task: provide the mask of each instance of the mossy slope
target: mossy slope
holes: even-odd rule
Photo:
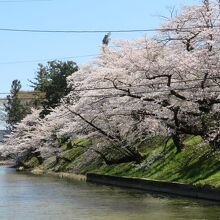
[[[77,144],[73,144],[72,150],[63,146],[63,151],[59,160],[55,157],[52,157],[46,160],[41,166],[45,171],[65,172],[83,174],[90,172],[94,172],[102,174],[116,175],[121,176],[137,177],[160,180],[171,181],[194,184],[209,185],[215,187],[220,187],[220,151],[213,151],[209,145],[204,143],[200,136],[190,136],[185,139],[184,143],[186,147],[178,154],[176,154],[176,149],[172,141],[159,137],[152,138],[141,144],[137,144],[137,147],[146,158],[141,164],[136,164],[132,162],[113,165],[106,165],[99,156],[94,154],[90,148],[91,142],[83,140],[77,141]],[[33,168],[34,164],[38,165],[36,159],[31,164],[31,168]],[[27,160],[25,164],[29,164]]]
[[[209,185],[216,187],[220,187],[220,151],[213,152],[209,145],[205,144],[200,137],[189,137],[185,139],[184,143],[186,147],[180,154],[176,154],[176,150],[174,145],[172,141],[168,141],[165,147],[163,143],[154,140],[154,146],[147,144],[139,150],[148,155],[146,159],[139,165],[132,163],[122,164],[115,166],[111,166],[103,165],[95,170],[94,171],[98,173],[104,174],[124,176],[137,177],[152,179],[194,184]]]

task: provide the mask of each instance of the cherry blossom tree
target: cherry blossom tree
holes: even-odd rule
[[[220,41],[219,16],[220,12],[219,1],[210,1],[204,0],[200,6],[184,6],[180,13],[167,19],[155,37],[143,37],[139,39],[118,41],[112,46],[102,44],[102,52],[93,63],[81,67],[80,71],[68,77],[68,84],[71,91],[62,101],[58,107],[54,109],[44,118],[39,118],[39,110],[35,110],[18,124],[13,132],[8,138],[5,149],[5,153],[21,157],[30,151],[39,153],[43,159],[53,155],[60,156],[60,139],[87,138],[93,141],[92,152],[102,157],[108,164],[131,161],[141,162],[143,157],[136,148],[136,144],[153,135],[161,135],[167,137],[172,137],[179,153],[184,146],[182,138],[186,135],[200,135],[206,141],[212,145],[214,149],[219,148],[220,144]],[[110,151],[123,156],[111,158],[107,155]]]
[[[88,71],[88,67],[85,73],[79,72],[82,83],[77,82],[77,79],[72,78],[78,90],[79,101],[76,106],[75,113],[80,112],[87,114],[87,118],[98,121],[101,117],[100,125],[109,125],[108,120],[117,124],[117,129],[119,134],[123,134],[125,130],[124,125],[128,125],[128,121],[131,122],[134,117],[141,119],[138,123],[129,124],[130,131],[136,130],[137,124],[144,130],[146,135],[152,132],[151,129],[156,126],[158,133],[162,134],[166,131],[171,134],[179,152],[183,146],[181,136],[187,134],[200,135],[215,146],[219,146],[218,138],[219,98],[219,28],[217,28],[219,21],[219,9],[217,4],[205,0],[201,6],[186,6],[177,17],[173,17],[161,27],[165,30],[155,40],[146,38],[132,41],[122,41],[117,43],[114,48],[105,47],[103,53]],[[131,132],[130,138],[139,137],[144,132],[138,131],[139,135]],[[123,115],[127,116],[123,123]],[[112,113],[120,115],[118,118]],[[103,123],[104,117],[107,122]],[[148,119],[148,123],[144,122]],[[105,130],[109,130],[106,126]]]
[[[179,73],[180,78],[176,75],[180,83],[176,84],[178,89],[185,89],[178,94],[182,94],[178,97],[184,101],[180,102],[185,106],[188,105],[188,109],[184,109],[185,107],[176,104],[174,113],[176,133],[201,135],[211,143],[215,147],[219,147],[219,109],[219,82],[220,78],[219,67],[219,55],[220,31],[219,27],[220,23],[220,10],[218,1],[212,1],[204,0],[200,6],[185,6],[180,14],[175,17],[169,18],[167,22],[162,26],[165,30],[159,38],[163,42],[172,49],[177,60],[176,65],[182,66],[181,68],[186,70],[185,73],[181,70]],[[187,70],[188,63],[193,63],[194,66]]]

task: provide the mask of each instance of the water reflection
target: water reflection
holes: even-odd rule
[[[30,220],[107,220],[154,220],[199,219],[208,219],[213,220],[220,219],[220,203],[207,201],[179,198],[156,194],[151,194],[141,191],[124,189],[84,183],[79,181],[71,182],[50,177],[38,177],[30,175],[16,173],[14,170],[8,168],[0,167],[0,219]]]

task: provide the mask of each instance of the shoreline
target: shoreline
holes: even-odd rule
[[[11,161],[7,160],[3,160],[1,161],[0,162],[0,166],[14,166],[14,163]]]
[[[220,201],[220,188],[213,188],[209,186],[203,185],[197,185],[187,184],[175,182],[162,181],[150,179],[130,177],[117,176],[109,175],[105,175],[93,173],[88,173],[85,175],[71,173],[63,172],[59,172],[45,171],[41,169],[34,169],[32,170],[24,170],[24,171],[34,175],[40,176],[42,175],[49,176],[72,181],[80,181],[97,184],[119,187],[127,188],[159,193],[163,194],[180,196],[184,197],[214,201]]]
[[[87,180],[87,179],[86,175],[75,174],[71,173],[60,172],[58,173],[52,172],[48,172],[43,175],[46,175],[56,177],[63,179],[72,180],[74,180],[86,182]]]
[[[23,172],[23,171],[37,176],[41,176],[42,175],[55,177],[63,179],[72,180],[82,181],[86,182],[87,178],[86,180],[86,175],[77,174],[65,172],[59,172],[47,171],[37,168],[36,168],[32,170],[25,170],[19,171],[17,168],[17,172]]]

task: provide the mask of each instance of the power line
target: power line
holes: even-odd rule
[[[0,65],[15,64],[29,63],[33,63],[47,61],[58,60],[73,59],[78,58],[91,57],[95,57],[104,55],[106,54],[102,54],[100,53],[98,54],[92,54],[80,55],[65,57],[49,58],[42,59],[30,60],[26,60],[10,61],[0,62]],[[151,46],[144,49],[150,49],[159,48],[160,48],[164,46],[165,45],[161,45],[157,46]],[[119,46],[109,46],[109,48],[122,48]],[[167,40],[174,41],[181,40],[182,42],[182,39],[168,39]],[[135,50],[139,50],[138,49],[138,48],[134,48]],[[144,48],[139,48],[140,49],[142,49]]]
[[[193,89],[201,89],[201,87],[195,86],[194,87],[178,88],[171,89],[167,89],[155,91],[150,91],[136,92],[128,94],[126,93],[110,94],[94,95],[90,95],[80,96],[83,98],[108,98],[121,97],[130,96],[128,95],[134,96],[140,94],[138,95],[148,94],[157,93],[166,92],[170,92],[171,90],[182,91],[190,90],[191,91]],[[220,90],[209,90],[207,91],[203,91],[206,93],[220,93]],[[35,100],[35,99],[27,98],[20,98],[18,99],[24,100],[28,100],[32,101]],[[207,88],[216,87],[220,87],[216,85],[211,85],[206,87]],[[7,98],[0,98],[0,101],[7,101]],[[44,100],[46,99],[36,97],[36,99],[37,100]],[[7,94],[5,93],[0,93],[1,94]]]
[[[117,93],[119,94],[101,95],[96,95],[80,96],[84,98],[86,97],[87,98],[108,98],[121,97],[130,96],[126,93],[124,94],[122,93]],[[133,93],[130,95],[144,94],[148,94],[164,92],[168,92],[171,91],[167,89],[167,90],[154,91],[150,91],[140,92]],[[187,88],[183,88],[177,89],[173,89],[175,92],[175,90],[180,91],[196,89],[201,88],[199,87],[191,87]],[[220,93],[220,90],[207,90],[209,91],[205,91],[205,93]],[[36,99],[24,98],[20,98],[18,99],[24,100],[28,100],[32,101]],[[7,101],[7,99],[5,98],[0,98],[0,101]],[[37,99],[35,100],[44,100],[46,99],[39,98]],[[209,88],[211,87],[213,86],[209,86]]]
[[[149,83],[133,85],[121,86],[118,88],[125,89],[131,89],[137,87],[153,86],[160,85],[167,85],[167,82],[161,82],[155,83],[156,82],[152,83]],[[98,87],[90,88],[86,88],[78,89],[80,90],[75,89],[74,92],[77,91],[75,92],[85,91],[102,90],[117,89],[113,86],[109,87]],[[172,79],[174,80],[178,80],[170,83],[174,84],[180,83],[195,82],[205,80],[202,78],[196,78],[198,79],[181,80],[177,79]],[[220,79],[220,77],[208,77],[207,80],[216,79]],[[150,80],[152,79],[147,79]]]
[[[91,54],[79,55],[66,57],[50,58],[41,59],[31,60],[24,60],[10,61],[0,62],[0,65],[15,64],[32,63],[47,61],[58,60],[73,59],[80,58],[91,57],[95,57],[103,55],[104,54],[98,53],[100,54]],[[148,47],[148,49],[159,48],[157,47]],[[119,48],[117,47],[109,46],[111,47],[109,48]]]
[[[31,60],[26,60],[10,61],[0,62],[0,65],[15,64],[29,63],[33,63],[47,61],[56,60],[73,59],[78,58],[91,57],[95,57],[103,55],[104,54],[98,53],[100,54],[91,54],[79,55],[66,57],[50,58],[41,59]],[[108,46],[111,48],[121,48],[118,46]],[[161,46],[156,47],[156,46],[154,47],[149,47],[146,49],[151,49],[160,47]]]
[[[142,91],[130,93],[130,95],[135,95],[140,94],[150,94],[154,93],[169,92],[172,90],[175,91],[185,91],[189,90],[190,91],[194,89],[201,89],[201,86],[194,86],[190,87],[174,88],[161,89],[163,90],[159,89],[158,91]],[[126,93],[126,91],[120,91],[123,93],[114,94],[110,94],[92,95],[82,95],[81,97],[100,97],[105,97],[107,98],[123,96],[129,96],[129,94]],[[219,88],[219,85],[209,85],[205,87],[207,88],[211,88],[215,87]],[[216,92],[216,93],[220,92],[220,90],[208,90],[203,92],[208,92],[208,93],[212,92]],[[22,97],[18,99],[25,99],[29,100],[32,98],[22,98]],[[0,98],[0,100],[6,100],[6,98]],[[35,97],[36,99],[40,99],[44,100],[43,98],[39,98]],[[39,92],[31,92],[37,94],[37,93],[41,93]],[[0,93],[1,94],[10,94],[8,93]]]
[[[152,82],[154,83],[150,83],[131,85],[124,85],[117,88],[113,86],[105,87],[96,87],[90,88],[74,89],[73,92],[94,91],[102,90],[106,90],[117,89],[115,90],[124,89],[130,89],[138,87],[153,86],[163,85],[167,85],[167,82]],[[172,84],[183,83],[196,82],[204,80],[203,78],[191,79],[185,80],[181,80],[173,78],[174,80],[178,80],[170,83]],[[171,86],[171,89],[176,90],[184,90],[191,89],[193,88],[192,87],[178,88],[172,88]],[[209,77],[205,80],[211,80],[220,79],[220,77]],[[33,94],[40,94],[43,92],[37,91],[28,91],[26,92],[30,92]],[[207,85],[206,88],[213,87],[218,87],[220,86],[216,84],[214,85]],[[0,95],[8,95],[11,93],[7,92],[0,92]],[[198,87],[193,87],[194,88],[201,88],[197,86]],[[160,91],[157,92],[161,92],[161,89]],[[150,80],[152,79],[147,79]],[[151,91],[154,92],[156,91]],[[140,92],[143,93],[145,92]],[[168,89],[167,91],[169,91]],[[21,92],[22,94],[22,91]]]
[[[14,61],[0,62],[0,65],[15,64],[30,63],[40,62],[53,60],[57,60],[72,59],[79,58],[90,57],[94,57],[99,55],[101,54],[86,54],[88,55],[83,55],[68,57],[52,58],[45,59],[31,60],[26,60]]]
[[[198,89],[202,87],[189,87],[187,88],[167,89],[155,91],[136,92],[128,94],[128,93],[109,94],[108,96],[108,94],[104,95],[105,94],[101,95],[85,95],[80,97],[87,98],[106,98],[123,97],[128,96],[133,97],[139,95],[149,94],[165,92],[170,92],[171,90],[176,91],[182,91],[187,90],[191,91],[193,89]],[[203,91],[206,93],[220,93],[220,90],[210,90],[208,91]],[[209,89],[211,87],[210,85]],[[144,96],[143,99],[145,98]]]
[[[0,28],[0,31],[13,32],[20,32],[39,33],[60,33],[79,34],[86,34],[105,33],[109,32],[114,33],[125,33],[144,32],[159,32],[178,31],[185,31],[195,29],[200,29],[202,28],[207,29],[220,28],[220,26],[216,26],[218,25],[210,27],[206,26],[198,26],[183,28],[164,28],[146,29],[132,29],[108,30],[50,30],[32,29],[24,29],[6,28]]]
[[[43,2],[54,1],[52,0],[16,0],[18,1],[14,0],[1,0],[0,3],[16,3],[31,2]]]

